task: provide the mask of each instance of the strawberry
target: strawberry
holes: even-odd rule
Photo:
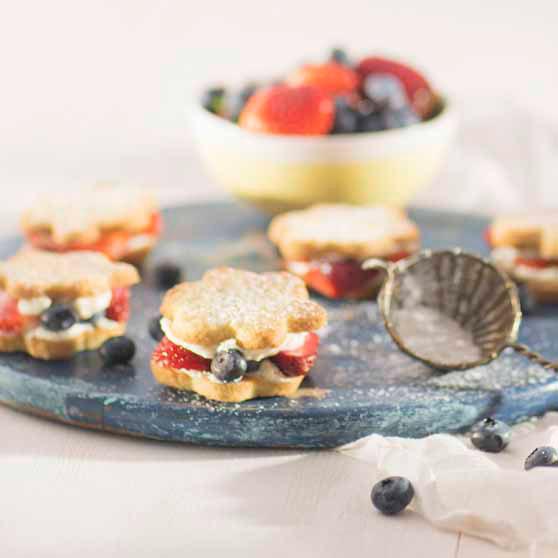
[[[336,62],[327,62],[327,63],[316,65],[304,65],[287,77],[286,82],[290,85],[296,86],[305,85],[314,86],[318,88],[327,95],[334,96],[349,95],[357,90],[360,80],[358,74],[348,67]]]
[[[311,86],[301,86],[278,85],[257,90],[249,99],[239,117],[239,126],[251,131],[275,134],[313,135],[327,134],[332,128],[334,120],[334,103],[330,96],[322,92],[319,88]]]
[[[125,322],[128,320],[130,312],[129,302],[130,298],[130,292],[128,287],[117,287],[112,290],[112,297],[111,302],[106,311],[106,317],[117,322]]]
[[[388,74],[396,77],[400,80],[404,87],[408,98],[414,110],[423,118],[429,116],[433,109],[436,101],[435,96],[429,84],[425,78],[413,68],[399,62],[379,57],[367,57],[360,61],[356,69],[362,80],[369,75],[376,74]]]
[[[271,361],[287,376],[296,376],[305,375],[313,366],[318,355],[316,355],[319,343],[319,336],[312,332],[306,336],[305,343],[300,347],[294,350],[281,352],[271,358]]]
[[[558,260],[546,260],[542,258],[531,258],[517,257],[515,260],[515,265],[519,265],[528,267],[536,269],[545,269],[545,268],[558,266]]]
[[[57,244],[52,238],[49,233],[41,232],[34,232],[29,234],[28,238],[30,242],[34,247],[45,250],[59,252],[82,250],[101,252],[111,259],[116,260],[120,259],[127,251],[130,238],[135,234],[146,234],[156,236],[160,235],[162,227],[162,221],[160,213],[156,212],[151,215],[149,224],[144,230],[137,233],[132,233],[128,231],[108,231],[103,233],[97,241],[88,243],[79,242],[75,242],[65,245]]]
[[[488,246],[492,246],[492,231],[490,227],[488,227],[484,230],[483,235],[484,239],[486,243]]]
[[[204,358],[173,343],[168,338],[163,337],[162,341],[156,347],[152,356],[152,359],[163,366],[178,369],[182,369],[204,371],[210,371],[211,360]]]
[[[24,323],[24,318],[19,312],[16,300],[12,298],[3,291],[0,295],[0,333],[7,334],[14,334],[22,330]]]
[[[314,290],[325,296],[333,299],[362,296],[361,293],[365,293],[367,286],[375,281],[378,271],[376,270],[363,270],[359,261],[355,260],[344,260],[327,263],[316,262],[308,273],[304,277],[305,282]],[[408,252],[397,252],[386,258],[387,260],[395,262],[408,256]]]

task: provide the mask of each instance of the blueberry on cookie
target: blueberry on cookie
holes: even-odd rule
[[[22,251],[6,261],[0,263],[0,352],[22,351],[41,359],[67,359],[77,352],[97,348],[108,339],[124,333],[129,315],[129,287],[139,281],[138,273],[132,265],[112,262],[98,252],[75,252],[60,254],[29,249]]]

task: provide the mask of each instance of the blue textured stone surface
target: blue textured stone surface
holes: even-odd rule
[[[323,335],[318,360],[297,398],[258,399],[240,404],[214,403],[187,391],[182,393],[156,384],[149,370],[149,356],[156,343],[148,335],[148,319],[157,312],[162,293],[154,289],[148,269],[158,260],[174,259],[183,265],[189,279],[198,278],[205,269],[224,264],[256,270],[278,269],[275,251],[265,239],[266,218],[253,210],[238,205],[222,203],[174,209],[165,213],[165,237],[144,270],[144,283],[133,290],[133,315],[128,331],[139,349],[131,365],[105,370],[96,352],[84,352],[68,362],[42,362],[21,354],[0,354],[0,401],[25,411],[86,427],[159,439],[213,445],[269,447],[332,447],[374,432],[389,435],[420,437],[431,433],[463,431],[489,414],[511,423],[558,408],[558,382],[555,375],[508,351],[490,365],[466,371],[441,374],[399,352],[385,331],[375,303],[324,302],[330,314],[330,323]],[[425,211],[412,212],[423,232],[423,246],[433,248],[460,247],[486,255],[481,234],[487,222],[479,218]],[[547,305],[524,319],[520,339],[550,358],[558,359],[558,308]],[[20,241],[14,239],[0,244],[2,258],[14,252]]]

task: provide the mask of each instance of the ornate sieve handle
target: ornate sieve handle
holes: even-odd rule
[[[380,269],[386,272],[386,279],[388,280],[392,279],[394,272],[394,264],[390,262],[384,260],[373,258],[371,258],[364,261],[362,265],[362,269],[366,270],[373,269]]]
[[[513,349],[518,353],[526,357],[530,360],[538,364],[547,369],[558,371],[558,362],[554,362],[550,361],[537,352],[532,350],[527,346],[523,344],[519,343],[513,343],[508,346]]]

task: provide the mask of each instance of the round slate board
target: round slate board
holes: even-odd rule
[[[96,352],[84,352],[68,362],[43,362],[19,353],[0,355],[0,400],[17,409],[85,427],[158,439],[210,445],[269,447],[324,448],[346,443],[371,433],[419,438],[432,433],[462,431],[489,414],[511,423],[558,408],[558,377],[515,354],[506,353],[489,365],[467,371],[441,374],[399,352],[385,331],[374,302],[344,303],[324,301],[329,313],[329,325],[323,333],[318,360],[296,398],[259,399],[239,404],[212,402],[189,392],[180,392],[155,384],[149,369],[149,356],[155,345],[147,333],[147,320],[157,313],[162,293],[154,289],[148,270],[157,261],[170,259],[184,265],[189,279],[197,279],[208,268],[223,264],[260,271],[280,267],[274,250],[265,237],[266,218],[254,210],[230,203],[185,206],[165,212],[165,236],[144,270],[144,283],[133,289],[133,315],[129,325],[129,334],[139,347],[132,365],[104,370]],[[433,248],[460,247],[485,254],[482,236],[487,221],[462,215],[418,210],[410,212],[423,231],[423,246]],[[550,358],[558,359],[556,308],[546,306],[524,320],[520,338]],[[0,244],[1,258],[15,252],[21,241],[13,238]]]

